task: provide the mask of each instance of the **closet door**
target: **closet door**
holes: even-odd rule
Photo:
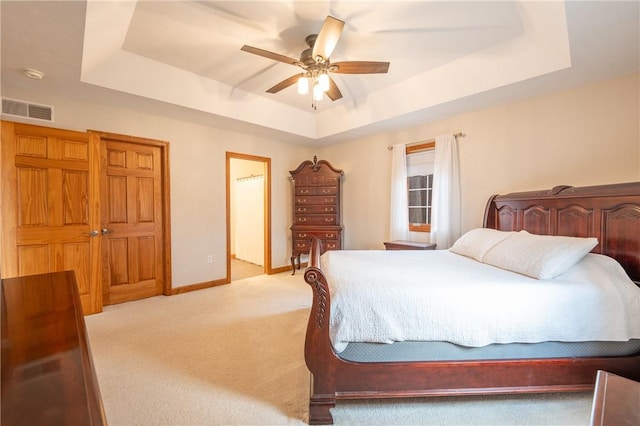
[[[125,302],[163,294],[164,282],[164,258],[163,207],[164,199],[162,166],[162,147],[166,144],[160,143],[156,144],[146,140],[104,133],[100,135],[103,161],[102,176],[102,211],[103,249],[103,299],[105,305]]]
[[[101,242],[99,230],[100,203],[99,198],[99,138],[90,134],[2,121],[2,144],[0,153],[2,169],[2,248],[1,277],[5,278],[66,270],[75,270],[83,310],[85,314],[100,312],[102,308],[100,262]]]

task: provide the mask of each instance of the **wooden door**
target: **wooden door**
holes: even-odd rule
[[[162,294],[164,287],[164,280],[163,189],[163,165],[161,145],[130,137],[120,137],[116,135],[101,134],[102,177],[103,287],[103,296],[104,304],[114,304]]]
[[[99,139],[91,134],[2,121],[2,141],[0,152],[2,171],[2,258],[1,277],[5,278],[68,270],[75,270],[82,307],[85,314],[100,312],[102,308],[102,297],[100,287],[100,253],[99,214],[100,210],[99,183]]]

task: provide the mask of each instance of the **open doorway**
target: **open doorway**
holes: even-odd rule
[[[227,152],[227,280],[233,281],[269,272],[271,255],[270,250],[270,158]]]

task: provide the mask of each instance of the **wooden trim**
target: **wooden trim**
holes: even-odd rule
[[[110,139],[118,141],[141,144],[163,148],[169,144],[168,141],[153,139],[142,137],[108,132],[90,129],[87,130],[88,133],[97,134],[101,139],[103,138]]]
[[[94,212],[89,218],[89,229],[97,230],[102,228],[101,223],[101,200],[102,196],[101,179],[101,152],[100,139],[96,134],[89,133],[89,164],[93,171],[90,175],[89,189],[89,193],[94,195],[89,197],[91,204],[89,211]],[[89,313],[98,313],[103,311],[103,296],[102,249],[102,242],[103,238],[90,238],[89,243],[91,246],[90,264],[89,271],[90,273],[89,282],[95,283],[92,290],[89,293]]]
[[[293,270],[291,269],[293,268],[289,265],[281,267],[271,269],[267,274],[270,275],[286,272]],[[301,264],[301,268],[307,266],[307,264],[308,263],[304,262]]]
[[[264,218],[264,235],[263,239],[264,243],[264,263],[263,267],[266,274],[272,274],[272,256],[271,249],[272,243],[271,234],[271,199],[272,195],[271,190],[271,158],[233,152],[227,151],[226,154],[226,251],[227,260],[226,275],[227,282],[231,282],[231,208],[230,204],[231,186],[230,177],[231,167],[231,159],[247,160],[249,161],[262,162],[264,166],[266,178],[264,181],[264,208],[263,212]]]
[[[435,140],[428,140],[430,141],[421,142],[416,144],[408,145],[405,147],[405,151],[407,155],[419,152],[431,150],[435,149]]]
[[[413,232],[430,232],[430,224],[409,224],[409,230]]]
[[[226,214],[225,229],[226,227],[226,279],[225,277],[227,283],[231,282],[231,205],[230,207],[231,201],[231,181],[230,172],[231,166],[230,162],[233,157],[229,152],[226,152],[225,174],[226,196],[225,204]]]
[[[172,288],[170,293],[166,295],[174,295],[181,294],[193,291],[214,287],[230,283],[230,280],[225,278],[225,279],[214,280],[173,288]]]
[[[265,162],[266,173],[268,177],[265,181],[265,196],[266,196],[264,208],[264,219],[265,221],[264,226],[265,230],[264,243],[265,263],[264,268],[267,274],[270,274],[272,269],[272,262],[271,249],[272,243],[271,239],[272,235],[271,230],[271,211],[272,207],[271,202],[271,192],[272,188],[271,181],[271,160],[269,157]]]
[[[1,128],[0,159],[1,177],[0,184],[2,209],[0,209],[0,234],[1,248],[0,247],[1,258],[0,269],[2,278],[17,276],[17,258],[16,241],[17,218],[13,208],[9,211],[8,206],[16,206],[17,202],[14,188],[16,187],[15,155],[16,155],[15,132],[15,123],[7,121],[1,121]]]
[[[167,295],[172,293],[172,255],[171,246],[171,210],[170,187],[170,166],[169,151],[170,145],[167,143],[161,147],[162,155],[163,205],[163,232],[165,237],[164,240],[164,274],[165,272],[163,294]]]

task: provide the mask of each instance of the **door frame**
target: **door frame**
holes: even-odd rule
[[[226,256],[227,260],[226,271],[226,282],[231,282],[231,198],[231,159],[236,159],[260,162],[264,164],[266,178],[264,182],[264,207],[263,211],[264,221],[264,234],[263,238],[264,244],[264,270],[266,274],[272,274],[271,253],[271,158],[226,151]]]
[[[171,214],[169,168],[169,142],[165,141],[134,136],[119,134],[96,130],[88,130],[87,132],[92,135],[96,135],[100,140],[100,147],[102,147],[102,138],[135,144],[158,147],[161,152],[160,158],[161,162],[162,210],[163,255],[161,260],[162,264],[163,278],[163,295],[172,295],[172,290],[171,243]],[[101,174],[104,166],[104,159],[101,159]],[[102,292],[106,283],[102,282],[101,291]]]

